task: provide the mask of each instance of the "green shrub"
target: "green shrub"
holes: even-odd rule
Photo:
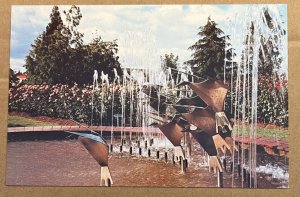
[[[100,125],[101,113],[101,106],[103,106],[102,120],[103,125],[110,125],[113,120],[115,126],[117,121],[112,119],[112,86],[108,87],[100,88],[94,91],[94,97],[92,97],[93,90],[91,85],[81,88],[76,84],[72,86],[58,84],[50,86],[48,85],[29,85],[13,84],[9,91],[9,111],[14,111],[25,112],[33,116],[48,116],[69,119],[73,119],[82,122],[89,123],[91,122],[92,108],[92,98],[94,103],[93,118],[93,122]],[[115,86],[114,93],[114,114],[121,114],[120,86]],[[128,104],[125,110],[126,124],[129,124],[130,114]],[[129,103],[129,92],[125,90],[125,98],[127,103]],[[136,120],[135,111],[134,111],[132,120]],[[136,95],[134,92],[134,103],[136,106]],[[103,105],[101,104],[103,100]],[[135,121],[133,121],[134,125]]]

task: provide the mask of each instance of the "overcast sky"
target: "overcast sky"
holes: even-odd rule
[[[87,44],[95,35],[99,35],[106,41],[117,39],[119,46],[120,65],[127,67],[160,67],[160,56],[171,52],[179,56],[179,62],[183,62],[189,59],[192,52],[187,48],[195,43],[199,37],[197,35],[199,27],[205,25],[209,16],[211,17],[226,34],[231,34],[233,30],[230,27],[233,22],[242,19],[242,15],[249,11],[249,5],[94,5],[90,6],[79,6],[83,16],[80,24],[78,30],[84,34],[84,40]],[[25,70],[22,66],[32,44],[37,36],[43,32],[50,20],[49,16],[53,6],[29,6],[12,6],[11,29],[11,55],[10,66],[15,70]],[[280,15],[283,22],[286,23],[287,19],[287,9],[286,5],[272,5],[271,8]],[[67,10],[72,6],[59,6],[63,20],[64,19],[63,10]]]

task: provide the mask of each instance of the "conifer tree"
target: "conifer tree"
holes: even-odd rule
[[[197,34],[201,37],[196,43],[189,47],[190,50],[194,51],[192,55],[191,54],[192,59],[184,63],[191,66],[194,74],[201,76],[207,76],[219,79],[223,79],[224,66],[225,56],[228,64],[232,61],[233,53],[233,48],[227,49],[230,45],[229,41],[230,39],[228,35],[224,35],[224,32],[219,28],[218,28],[216,23],[209,17],[206,25],[199,28],[200,30]]]

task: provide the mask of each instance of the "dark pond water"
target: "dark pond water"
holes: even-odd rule
[[[6,185],[41,186],[99,186],[100,180],[100,167],[92,157],[76,139],[50,140],[42,140],[23,141],[9,141],[7,145]],[[128,141],[123,147],[123,152],[119,153],[120,139],[114,136],[114,151],[110,154],[109,161],[109,166],[114,183],[113,186],[132,186],[165,187],[217,187],[217,176],[208,170],[206,163],[206,157],[203,157],[203,152],[197,143],[193,143],[193,150],[186,173],[181,172],[179,164],[175,164],[171,161],[172,151],[172,146],[165,140],[159,136],[154,138],[154,143],[151,148],[151,157],[149,158],[143,146],[143,156],[138,156],[138,149],[133,143],[133,155],[129,155],[129,148]],[[266,156],[260,156],[258,169],[262,172],[258,174],[258,188],[275,188],[288,186],[288,164],[286,160],[282,158],[274,158]],[[237,173],[224,172],[224,187],[242,187],[242,180],[238,177]],[[165,163],[164,154],[167,149],[168,157],[168,161]],[[156,158],[156,151],[161,150],[159,159]]]

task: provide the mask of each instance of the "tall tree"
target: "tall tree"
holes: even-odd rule
[[[84,50],[85,57],[83,57],[83,69],[82,73],[86,76],[92,76],[94,70],[97,70],[100,74],[102,71],[109,76],[109,80],[112,81],[115,77],[114,73],[114,69],[116,69],[118,75],[121,76],[123,75],[120,65],[119,60],[118,62],[119,58],[117,55],[118,50],[118,46],[116,42],[116,40],[112,41],[103,41],[100,36],[92,40],[92,42],[87,45],[85,45]],[[83,82],[86,83],[91,83],[92,81],[92,77],[88,78],[82,78]]]
[[[27,69],[28,79],[29,82],[38,84],[45,83],[62,83],[68,80],[67,78],[63,77],[67,71],[68,56],[69,48],[69,40],[68,36],[64,34],[65,28],[63,24],[59,10],[57,6],[54,6],[50,15],[50,22],[47,26],[45,31],[40,35],[36,39],[30,51],[28,56],[26,58],[25,68]]]
[[[79,7],[73,5],[68,11],[64,11],[66,18],[67,25],[63,24],[59,10],[57,6],[54,6],[50,15],[50,21],[43,33],[37,37],[26,59],[25,67],[27,68],[28,80],[30,83],[39,84],[43,83],[52,84],[60,83],[67,84],[71,84],[75,82],[81,85],[83,84],[92,83],[94,70],[98,70],[98,72],[104,71],[104,73],[108,73],[111,80],[114,76],[114,67],[120,76],[122,73],[117,55],[118,47],[116,41],[106,42],[101,39],[101,37],[95,38],[91,43],[85,44],[83,42],[83,34],[78,31],[77,28],[82,17]]]
[[[280,46],[280,39],[279,37],[286,35],[286,31],[282,28],[282,24],[278,23],[276,23],[270,14],[268,9],[266,9],[263,14],[264,20],[262,19],[268,27],[270,31],[274,32],[273,36],[265,37],[266,36],[261,36],[261,46],[259,56],[259,61],[260,59],[258,70],[259,68],[259,72],[263,75],[274,75],[274,72],[278,71],[280,68],[284,57],[281,56],[279,48]]]
[[[185,62],[187,64],[191,66],[194,73],[203,76],[207,76],[220,79],[223,79],[224,66],[225,58],[226,57],[228,65],[232,59],[234,54],[232,48],[228,49],[225,49],[232,45],[228,42],[230,39],[228,35],[224,35],[224,32],[219,28],[218,28],[216,23],[209,17],[206,25],[199,28],[200,30],[197,34],[201,37],[195,44],[189,47],[190,51],[191,50],[195,52],[191,55],[192,59]]]
[[[61,18],[61,17],[58,6],[54,6],[52,10],[52,13],[50,15],[50,22],[47,26],[46,28],[46,32],[44,32],[44,36],[46,36],[44,37],[52,35],[55,31],[62,31],[64,27],[63,22]]]

